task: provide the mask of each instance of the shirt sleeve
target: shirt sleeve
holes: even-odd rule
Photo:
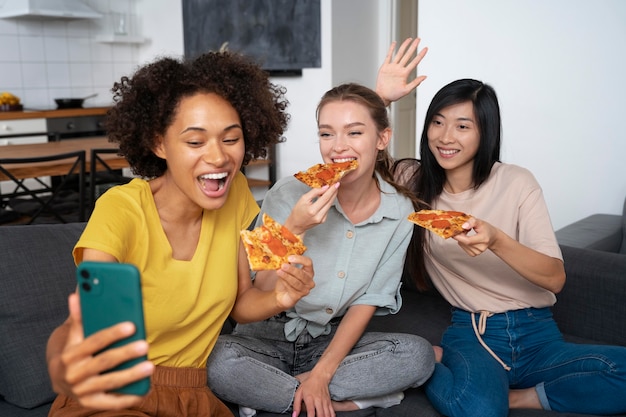
[[[137,205],[113,188],[102,195],[97,201],[96,206],[79,240],[75,246],[73,252],[75,263],[79,264],[83,259],[83,249],[87,248],[99,250],[113,256],[120,262],[124,262],[128,248],[135,244],[135,240],[142,235],[136,228],[145,224],[145,220],[139,211],[133,208]]]
[[[530,171],[524,170],[525,174],[523,177],[526,183],[524,190],[520,195],[522,196],[519,209],[519,234],[518,239],[520,243],[546,255],[562,260],[562,254],[556,238],[542,190],[540,186]]]

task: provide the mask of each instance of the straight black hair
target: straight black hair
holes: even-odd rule
[[[443,190],[446,179],[445,170],[439,165],[428,144],[428,129],[434,117],[447,107],[466,102],[471,102],[478,127],[480,141],[478,149],[474,159],[472,179],[474,189],[479,188],[489,176],[493,165],[500,160],[501,134],[501,120],[499,104],[495,90],[489,85],[477,80],[469,79],[460,79],[447,84],[436,93],[431,102],[426,114],[420,141],[420,161],[416,161],[411,168],[407,160],[401,160],[396,163],[395,177],[401,176],[408,179],[407,185],[416,195],[421,200],[430,205]],[[426,236],[423,228],[415,227],[405,265],[405,276],[410,276],[415,282],[418,288],[423,289],[429,288],[424,263],[424,251],[428,249],[425,242]],[[405,171],[398,174],[398,170]]]

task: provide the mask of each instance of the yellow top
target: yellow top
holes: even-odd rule
[[[135,264],[142,273],[142,287],[147,340],[150,345],[148,357],[154,364],[173,367],[204,367],[224,323],[231,311],[236,297],[238,268],[237,263],[240,238],[239,232],[251,223],[259,209],[247,185],[243,174],[239,173],[233,182],[225,205],[217,210],[206,210],[203,215],[201,234],[195,254],[190,261],[173,260],[171,248],[161,225],[149,184],[146,180],[134,179],[129,184],[115,187],[109,190],[98,199],[95,209],[73,252],[76,265],[82,261],[82,248],[92,248],[111,254],[120,262]]]

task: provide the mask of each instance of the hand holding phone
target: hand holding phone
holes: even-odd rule
[[[134,265],[120,263],[85,261],[78,265],[76,272],[84,332],[85,338],[96,332],[122,322],[130,321],[135,324],[136,331],[132,336],[116,342],[108,346],[105,350],[121,346],[137,340],[146,340],[140,277],[138,269]],[[145,395],[150,389],[150,378],[144,378],[114,391],[116,392],[137,395]],[[147,355],[123,363],[107,372],[111,372],[128,368],[147,360]]]

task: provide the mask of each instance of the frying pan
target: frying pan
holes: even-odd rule
[[[82,108],[83,102],[87,99],[94,97],[99,94],[96,93],[82,98],[60,98],[54,99],[58,109],[69,109]]]

